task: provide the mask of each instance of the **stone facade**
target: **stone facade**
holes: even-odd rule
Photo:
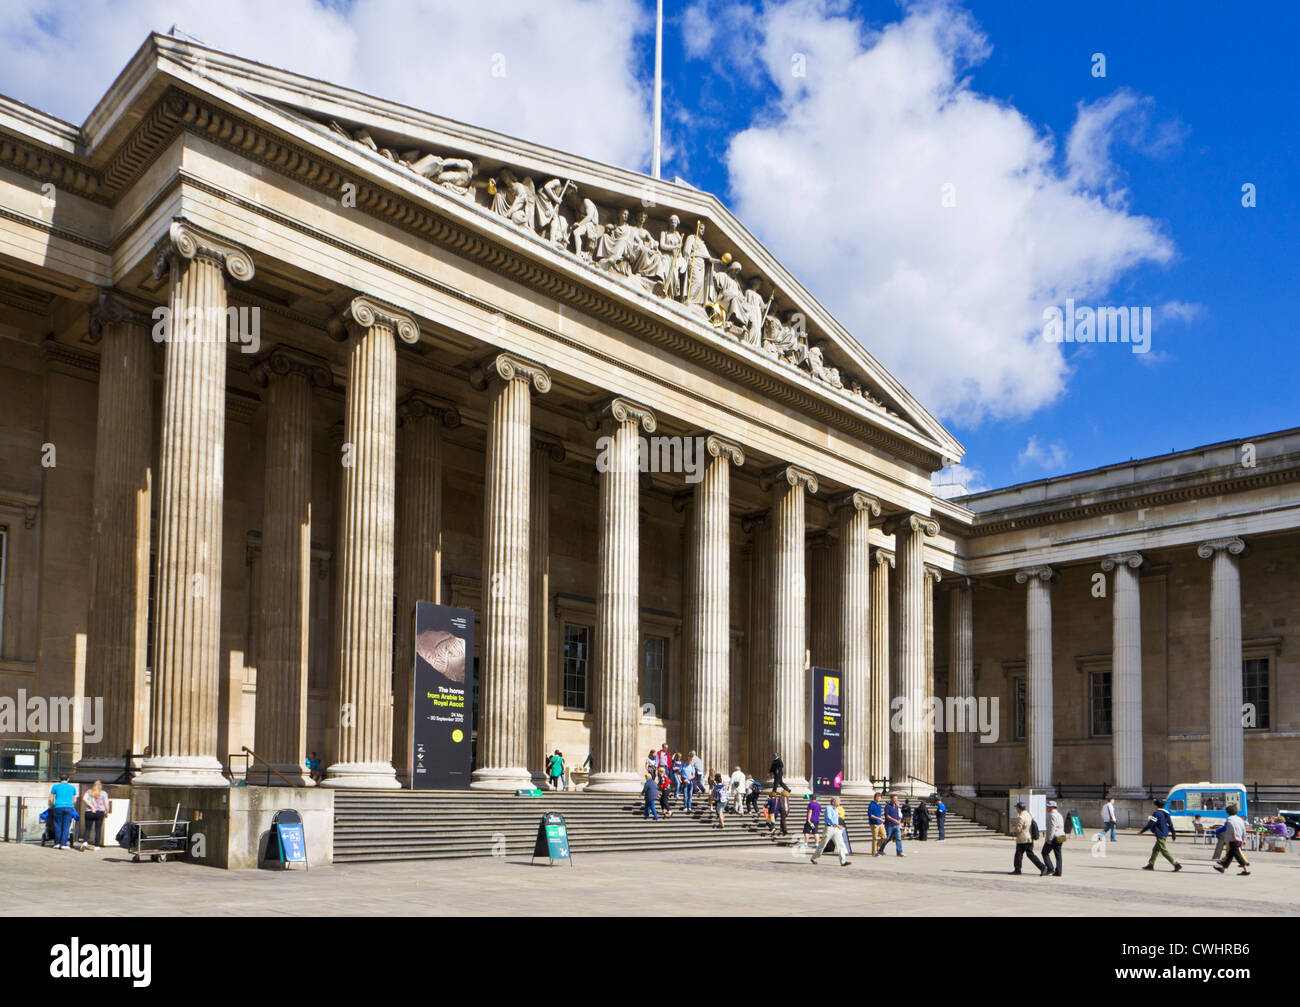
[[[985,783],[1107,783],[1128,789],[1224,773],[1285,783],[1299,765],[1300,433],[1255,438],[1247,467],[1235,443],[951,501],[932,495],[931,474],[961,458],[962,448],[711,196],[418,113],[161,36],[152,36],[83,128],[0,101],[0,505],[4,574],[0,621],[0,697],[104,697],[105,722],[93,742],[76,722],[43,733],[73,746],[83,777],[105,776],[147,746],[139,779],[159,789],[225,784],[224,764],[251,748],[268,782],[303,785],[302,757],[319,753],[326,787],[393,788],[410,783],[411,605],[428,600],[476,611],[476,787],[513,789],[537,780],[545,753],[560,749],[572,768],[593,754],[592,789],[635,791],[646,752],[666,741],[724,774],[737,764],[760,776],[778,751],[793,787],[812,774],[807,667],[826,664],[844,671],[846,788],[863,793],[885,778],[904,791]],[[999,699],[998,740],[952,739],[918,721],[890,722],[896,698],[915,712],[946,695]],[[1268,697],[1267,726],[1240,727],[1242,697]]]

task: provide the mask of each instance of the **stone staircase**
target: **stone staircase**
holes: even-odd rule
[[[712,828],[705,795],[698,796],[693,813],[687,816],[676,799],[672,818],[644,821],[640,800],[624,795],[544,791],[540,798],[478,791],[336,791],[333,862],[342,863],[497,856],[530,856],[542,813],[555,811],[565,816],[573,856],[613,851],[694,850],[746,846],[788,845],[798,841],[807,806],[801,797],[790,798],[789,837],[771,836],[759,817],[727,814],[725,829]],[[841,798],[851,840],[858,840],[858,854],[864,853],[868,798]],[[947,840],[996,835],[976,822],[948,813]],[[932,821],[929,840],[938,838]]]

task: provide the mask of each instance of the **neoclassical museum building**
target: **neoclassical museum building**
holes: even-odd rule
[[[147,39],[81,127],[0,98],[0,697],[103,698],[102,723],[47,733],[70,746],[80,779],[117,775],[126,753],[143,753],[137,785],[226,786],[229,757],[247,748],[300,784],[308,752],[319,752],[325,787],[396,788],[412,780],[413,606],[422,600],[475,612],[473,787],[528,788],[557,748],[595,790],[636,791],[647,750],[662,744],[761,775],[779,752],[794,786],[810,778],[812,667],[842,674],[844,791],[859,794],[883,779],[899,790],[1098,783],[1125,794],[1183,780],[1295,782],[1300,776],[1300,430],[1282,431],[953,499],[936,494],[931,476],[962,459],[963,446],[870,355],[871,333],[848,333],[714,197],[157,34]]]

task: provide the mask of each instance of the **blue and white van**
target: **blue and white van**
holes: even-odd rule
[[[1195,830],[1193,823],[1198,814],[1206,830],[1211,832],[1219,827],[1228,817],[1226,809],[1229,805],[1235,806],[1240,817],[1249,822],[1247,789],[1241,783],[1222,783],[1200,782],[1178,784],[1169,791],[1166,801],[1166,808],[1178,833],[1194,834]]]

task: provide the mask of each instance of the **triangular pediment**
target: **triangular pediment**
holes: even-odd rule
[[[163,36],[152,37],[163,58],[187,69],[206,90],[227,88],[263,107],[267,117],[286,116],[323,148],[364,159],[455,202],[470,205],[518,231],[542,254],[564,256],[610,282],[633,288],[784,371],[797,374],[854,411],[877,416],[881,425],[927,444],[940,459],[955,461],[964,453],[960,444],[798,283],[714,196],[686,186],[658,180]]]

